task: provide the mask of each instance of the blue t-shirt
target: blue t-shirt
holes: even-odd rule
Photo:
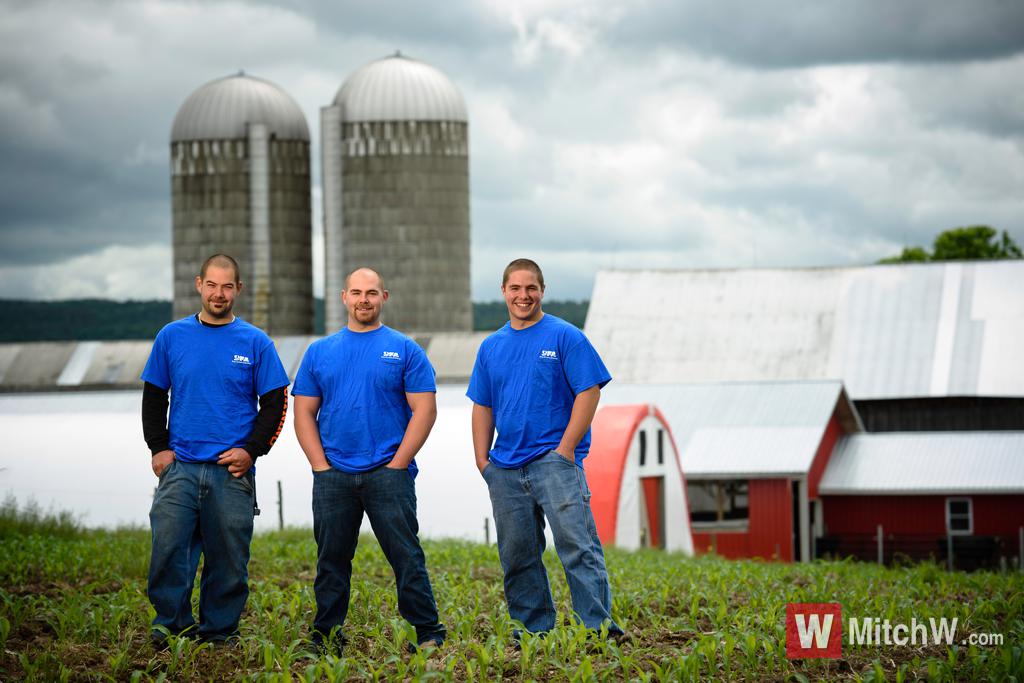
[[[435,371],[421,347],[408,337],[385,326],[366,332],[354,332],[345,327],[335,334],[312,343],[304,354],[293,388],[293,394],[321,398],[318,420],[319,433],[326,457],[332,467],[350,473],[365,472],[387,464],[394,456],[403,438],[412,414],[405,393],[436,392]],[[415,476],[416,465],[414,460],[408,467]]]
[[[576,395],[596,385],[602,388],[611,380],[611,376],[590,342],[578,328],[547,313],[538,322],[522,330],[516,330],[508,323],[485,339],[479,348],[467,395],[475,404],[492,408],[497,436],[490,454],[491,462],[503,468],[518,468],[558,447],[568,423]],[[580,467],[589,450],[590,434],[589,428],[575,449],[575,461]]]
[[[186,462],[215,462],[224,451],[245,445],[251,433],[258,410],[258,396],[288,385],[288,378],[271,339],[260,329],[238,318],[224,326],[205,326],[193,315],[168,324],[157,335],[141,379],[163,389],[170,389],[169,433],[170,445],[177,459]]]

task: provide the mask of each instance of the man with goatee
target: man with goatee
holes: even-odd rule
[[[293,389],[295,397],[295,427],[298,440],[313,470],[313,500],[314,534],[318,550],[315,585],[316,611],[310,640],[322,652],[340,655],[346,639],[342,631],[349,605],[352,564],[364,511],[395,574],[399,613],[416,628],[417,646],[441,646],[447,633],[439,618],[418,535],[414,479],[417,469],[414,458],[426,440],[436,419],[435,372],[424,352],[412,339],[382,324],[381,315],[389,294],[380,275],[370,268],[358,268],[347,277],[341,297],[349,315],[345,328],[310,345],[303,358]]]
[[[159,332],[141,378],[145,382],[142,405],[143,434],[152,454],[151,468],[160,481],[151,507],[152,551],[147,592],[156,613],[151,636],[155,647],[165,647],[167,635],[195,637],[205,642],[222,643],[237,639],[240,617],[248,596],[247,570],[256,504],[254,460],[269,451],[285,422],[288,378],[270,338],[261,330],[233,315],[232,308],[243,287],[237,262],[223,253],[207,258],[194,282],[202,304],[200,312],[169,324]],[[191,595],[201,554],[204,559],[200,590],[198,628],[192,612]]]

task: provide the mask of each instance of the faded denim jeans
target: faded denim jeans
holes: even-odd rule
[[[546,517],[551,526],[557,553],[563,565],[570,592],[575,617],[587,628],[597,630],[606,625],[610,634],[621,634],[622,630],[611,617],[611,591],[603,553],[590,506],[590,492],[582,469],[554,451],[550,452],[518,469],[501,469],[493,463],[484,468],[483,476],[488,485],[495,522],[500,560],[504,571],[504,588],[510,616],[523,624],[529,632],[545,632],[554,628],[556,615],[547,574],[542,559],[546,543],[544,532]]]
[[[240,617],[248,596],[247,571],[253,527],[255,501],[254,474],[252,470],[240,478],[233,477],[226,467],[211,463],[186,463],[174,459],[162,473],[151,509],[152,550],[147,592],[155,611],[154,626],[165,626],[173,635],[189,631],[195,626],[191,604],[191,598],[200,555],[204,557],[200,588],[198,636],[205,640],[222,640],[237,634]]]
[[[446,631],[439,618],[418,534],[415,487],[411,473],[405,469],[391,469],[383,466],[368,472],[352,474],[333,468],[314,473],[312,500],[315,539],[318,547],[317,570],[314,588],[317,609],[313,625],[314,634],[325,637],[344,624],[350,602],[352,564],[364,511],[368,517],[375,535],[396,577],[398,613],[416,629],[418,645],[433,640],[439,644],[445,641]]]

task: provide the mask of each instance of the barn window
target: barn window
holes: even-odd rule
[[[947,530],[950,535],[970,535],[973,531],[973,517],[972,500],[969,498],[947,498],[946,503],[946,522]]]
[[[742,480],[694,481],[687,482],[687,492],[692,522],[704,526],[733,526],[747,522],[749,515],[749,481]]]
[[[646,452],[647,448],[646,432],[642,430],[639,433],[639,466],[642,467],[646,465]]]

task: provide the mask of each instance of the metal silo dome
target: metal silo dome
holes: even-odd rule
[[[362,66],[344,81],[331,104],[321,109],[322,186],[325,262],[325,326],[330,333],[344,325],[348,314],[339,297],[346,274],[358,267],[369,266],[382,274],[390,292],[383,323],[407,333],[472,331],[470,278],[469,127],[466,104],[452,81],[436,68],[397,53]]]
[[[309,130],[303,112],[288,94],[268,81],[241,73],[209,82],[193,92],[177,112],[172,126],[170,148],[172,239],[174,266],[174,317],[190,316],[197,304],[193,282],[204,260],[213,253],[224,252],[237,259],[246,291],[235,306],[236,314],[273,335],[305,335],[313,331],[310,153]]]
[[[344,82],[334,99],[333,104],[341,105],[345,122],[378,121],[467,121],[466,107],[462,95],[448,77],[436,68],[414,59],[397,54],[368,63],[355,72]]]
[[[270,134],[281,140],[295,140],[310,141],[309,130],[305,117],[297,103],[279,87],[269,81],[240,73],[209,82],[192,93],[177,112],[172,127],[171,142],[244,138],[247,134],[247,124],[265,124]]]

